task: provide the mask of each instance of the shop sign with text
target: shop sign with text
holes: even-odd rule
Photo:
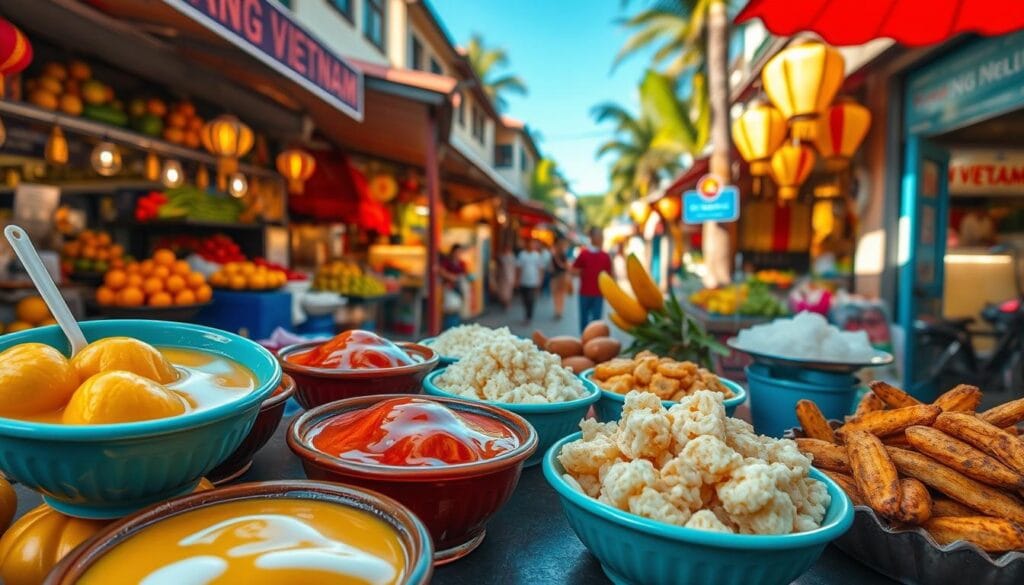
[[[739,192],[735,186],[725,184],[713,175],[706,175],[697,182],[695,190],[686,191],[683,195],[683,219],[685,224],[701,224],[707,222],[734,222],[738,220],[739,214]]]
[[[287,9],[274,0],[162,0],[167,4],[206,26],[233,44],[310,91],[328,103],[359,121],[363,115],[363,76],[360,70],[336,54],[290,16]]]
[[[997,150],[965,149],[952,151],[949,164],[949,192],[953,195],[1024,195],[1024,150]]]

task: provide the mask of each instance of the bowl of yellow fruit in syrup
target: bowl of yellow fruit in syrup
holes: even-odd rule
[[[251,429],[261,404],[280,384],[281,368],[271,353],[254,342],[226,332],[190,324],[148,320],[105,320],[80,323],[89,345],[70,358],[69,343],[58,327],[50,326],[0,337],[0,470],[5,476],[40,492],[48,504],[62,513],[83,518],[114,518],[192,490],[201,477],[231,455]]]

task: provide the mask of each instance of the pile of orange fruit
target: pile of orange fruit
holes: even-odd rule
[[[74,241],[66,242],[61,249],[61,257],[65,273],[82,272],[105,272],[112,269],[123,269],[126,263],[123,246],[114,243],[109,233],[100,231],[83,230]]]
[[[102,306],[137,307],[145,306],[156,307],[182,306],[208,302],[212,297],[212,290],[201,273],[193,272],[185,260],[178,260],[172,251],[165,249],[157,249],[151,258],[140,262],[129,263],[122,269],[114,269],[107,272],[104,277],[104,284],[97,289],[96,300]]]
[[[210,277],[210,282],[214,287],[235,290],[262,291],[277,289],[287,283],[287,274],[283,271],[256,264],[252,262],[229,262]]]
[[[41,297],[33,295],[22,299],[16,304],[15,311],[15,320],[5,327],[0,324],[0,330],[9,333],[25,330],[41,326],[56,324],[46,304]]]

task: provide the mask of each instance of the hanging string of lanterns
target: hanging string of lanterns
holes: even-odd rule
[[[751,175],[755,177],[770,176],[778,186],[779,200],[789,200],[795,198],[818,158],[822,158],[829,172],[839,173],[848,169],[850,160],[866,136],[871,120],[870,112],[865,107],[846,97],[835,98],[844,80],[844,59],[835,48],[820,42],[803,42],[781,51],[766,63],[761,74],[764,89],[771,103],[753,102],[732,124],[732,137],[741,157],[750,164]]]

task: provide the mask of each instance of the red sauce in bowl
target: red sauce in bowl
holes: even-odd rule
[[[287,356],[287,361],[297,365],[320,368],[355,370],[360,369],[382,369],[416,364],[416,360],[392,342],[371,332],[360,330],[351,330],[343,332],[331,339],[307,351]]]
[[[494,458],[519,446],[518,437],[502,423],[485,415],[467,412],[457,412],[437,402],[418,398],[402,397],[383,401],[372,408],[347,412],[321,423],[310,435],[313,447],[326,454],[353,462],[394,466],[421,467],[433,467],[474,462]]]

